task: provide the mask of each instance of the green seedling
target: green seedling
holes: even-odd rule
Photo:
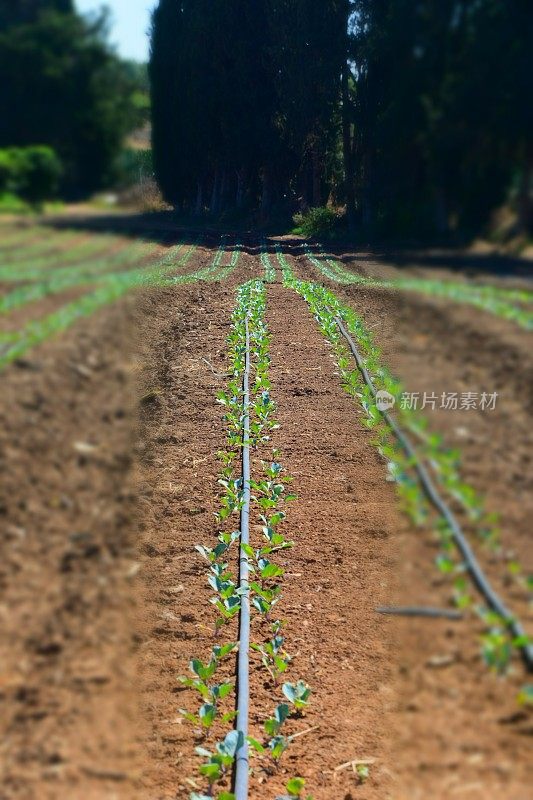
[[[218,537],[218,543],[213,549],[203,545],[196,545],[195,548],[205,559],[211,563],[215,563],[220,556],[224,555],[234,542],[240,537],[240,531],[235,531],[231,533],[221,533]]]
[[[533,685],[525,685],[521,690],[517,698],[519,705],[530,708],[533,708]]]
[[[370,772],[369,766],[365,764],[355,764],[355,772],[357,776],[359,783],[361,784],[365,783],[368,778],[369,778]]]
[[[216,514],[217,519],[222,522],[234,513],[241,510],[243,501],[243,487],[242,478],[238,478],[233,480],[219,479],[218,483],[224,487],[225,493],[220,500],[221,508]]]
[[[253,606],[263,615],[268,619],[270,612],[280,599],[281,589],[278,585],[270,589],[264,587],[255,581],[250,584],[250,589],[255,593],[252,600]]]
[[[300,777],[294,777],[289,780],[285,786],[287,794],[282,796],[278,796],[275,800],[301,800],[305,785],[305,780]],[[305,800],[313,800],[309,794]]]
[[[212,725],[218,713],[218,703],[230,694],[235,686],[229,682],[224,682],[220,684],[209,684],[210,680],[214,675],[222,658],[226,657],[236,646],[232,643],[224,646],[214,648],[210,659],[206,664],[198,659],[192,659],[189,667],[195,678],[182,677],[178,679],[184,687],[191,688],[198,692],[204,701],[196,715],[180,708],[180,714],[189,721],[202,727],[209,729]],[[223,722],[230,721],[235,715],[235,711],[221,717]]]
[[[277,737],[282,726],[289,716],[290,712],[290,709],[288,705],[283,703],[278,705],[275,710],[273,717],[267,720],[264,725],[265,732],[271,737]]]
[[[309,686],[304,681],[300,680],[295,684],[287,683],[283,684],[283,693],[290,703],[292,703],[296,710],[300,711],[308,706],[311,690]]]
[[[242,732],[234,730],[227,734],[223,741],[216,744],[216,752],[213,753],[201,747],[196,748],[197,754],[208,759],[200,768],[200,774],[207,779],[209,786],[208,797],[213,797],[213,787],[219,782],[224,779],[234,763],[236,753],[245,741]]]
[[[276,735],[269,741],[268,746],[271,752],[272,757],[275,762],[279,762],[284,753],[289,747],[289,740],[286,736]]]
[[[218,594],[220,599],[223,601],[227,600],[233,596],[238,595],[239,591],[234,580],[231,579],[231,573],[226,571],[227,564],[222,565],[214,564],[211,568],[211,573],[208,577],[208,583]]]
[[[255,644],[251,645],[252,649],[261,654],[262,658],[262,663],[276,683],[282,674],[286,671],[291,660],[290,656],[283,650],[284,638],[276,634],[272,640],[262,644]]]
[[[216,632],[225,624],[235,617],[240,610],[241,604],[241,600],[239,594],[234,594],[226,599],[210,598],[210,602],[216,607],[220,614],[215,623]]]

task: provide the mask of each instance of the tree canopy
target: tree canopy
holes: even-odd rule
[[[527,0],[363,0],[238,0],[160,0],[153,15],[150,73],[153,109],[153,138],[156,172],[165,196],[171,203],[191,209],[216,211],[246,204],[266,210],[275,202],[292,208],[321,205],[329,199],[346,205],[351,222],[367,229],[402,233],[480,229],[493,208],[513,193],[519,202],[524,223],[531,228],[532,128],[530,43],[533,26]]]
[[[86,19],[75,13],[70,0],[23,0],[17,3],[0,0],[0,71],[2,75],[0,131],[0,147],[47,145],[54,148],[63,162],[63,191],[72,196],[86,194],[105,185],[111,176],[113,163],[121,147],[125,134],[138,124],[141,114],[138,107],[139,82],[131,68],[117,57],[108,44],[108,27],[106,14]]]

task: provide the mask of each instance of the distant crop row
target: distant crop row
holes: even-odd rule
[[[58,271],[50,279],[19,287],[0,298],[0,312],[5,314],[26,304],[63,291],[92,284],[98,284],[94,290],[67,304],[41,319],[31,321],[17,331],[0,332],[0,369],[20,357],[31,348],[57,333],[64,331],[79,319],[90,315],[100,308],[113,302],[135,288],[173,286],[200,281],[223,280],[237,267],[241,251],[239,244],[231,248],[225,241],[217,251],[211,263],[190,273],[175,275],[176,271],[186,265],[198,246],[192,243],[181,256],[184,245],[178,245],[172,248],[161,258],[134,269],[115,272],[105,271],[111,267],[122,267],[139,262],[139,258],[148,254],[153,250],[152,246],[138,243],[120,254],[85,265]],[[224,256],[229,250],[229,260]]]
[[[357,284],[374,288],[409,291],[441,297],[456,302],[471,305],[498,316],[511,321],[528,330],[533,330],[533,313],[522,305],[533,305],[533,291],[508,289],[493,286],[462,283],[458,282],[416,278],[402,278],[391,280],[378,280],[358,275],[348,270],[340,263],[320,252],[316,254],[308,245],[304,245],[304,252],[311,263],[327,278],[336,283],[347,285]]]

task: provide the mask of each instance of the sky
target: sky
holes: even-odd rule
[[[78,9],[81,13],[98,10],[105,4],[111,9],[113,24],[112,28],[111,41],[116,44],[119,52],[123,57],[143,61],[148,60],[148,34],[150,19],[150,13],[156,4],[157,0],[74,0]]]

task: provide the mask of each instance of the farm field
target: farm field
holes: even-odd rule
[[[533,285],[527,261],[477,256],[464,271],[464,254],[334,252],[299,239],[181,230],[167,221],[117,217],[0,226],[0,515],[3,531],[0,564],[0,730],[1,798],[20,800],[230,798],[239,762],[251,766],[249,796],[254,800],[284,796],[330,800],[389,800],[498,798],[526,800],[531,790],[532,688],[532,529]],[[389,413],[416,450],[417,459],[398,444],[365,379],[394,399]],[[444,516],[420,484],[420,463],[445,504]],[[249,741],[240,738],[242,699],[249,700]],[[457,544],[463,536],[475,561],[473,571]],[[251,646],[248,661],[243,643],[249,605]],[[492,600],[482,596],[473,572],[489,584]],[[241,457],[249,451],[249,478],[242,477]],[[245,668],[247,680],[235,686],[237,670]],[[494,597],[509,616],[495,612]]]

